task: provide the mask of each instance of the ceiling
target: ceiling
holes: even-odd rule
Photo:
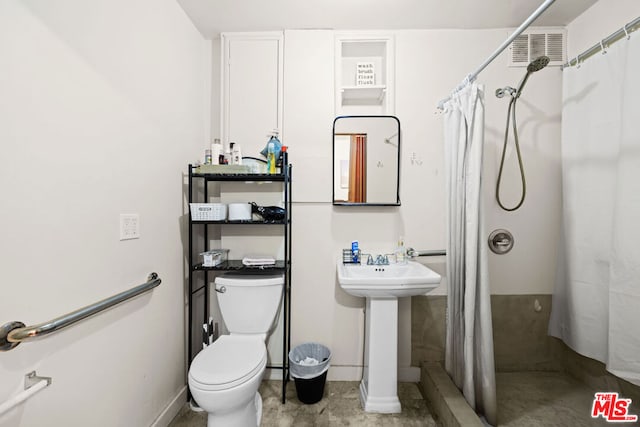
[[[325,29],[348,30],[369,29],[374,30],[397,29],[465,29],[516,28],[542,4],[544,0],[177,0],[194,24],[206,38],[215,38],[221,32],[282,30],[287,29]],[[557,0],[531,25],[538,26],[565,26],[598,0]]]

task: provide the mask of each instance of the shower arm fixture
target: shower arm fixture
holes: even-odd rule
[[[496,97],[501,98],[508,94],[508,95],[512,96],[516,93],[516,89],[512,87],[508,86],[507,86],[503,88],[496,89],[495,93]]]

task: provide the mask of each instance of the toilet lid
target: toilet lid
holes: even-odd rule
[[[266,365],[266,346],[260,337],[252,336],[237,336],[223,335],[212,344],[203,350],[194,358],[189,371],[190,378],[200,386],[207,389],[220,389],[229,388],[245,382],[249,378],[255,376]]]

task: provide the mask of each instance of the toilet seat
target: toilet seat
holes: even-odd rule
[[[252,336],[223,335],[212,344],[200,352],[194,359],[189,370],[189,376],[194,386],[206,391],[223,390],[235,387],[247,381],[263,371],[266,364],[267,355],[265,343],[260,337]]]

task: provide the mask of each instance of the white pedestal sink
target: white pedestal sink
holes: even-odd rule
[[[366,412],[391,413],[401,413],[401,406],[397,394],[398,312],[398,297],[402,297],[425,294],[435,288],[440,283],[441,277],[424,265],[410,260],[407,264],[375,265],[343,264],[341,260],[337,264],[338,280],[342,289],[352,295],[366,298],[365,359],[364,375],[360,387],[360,395],[362,406]]]

